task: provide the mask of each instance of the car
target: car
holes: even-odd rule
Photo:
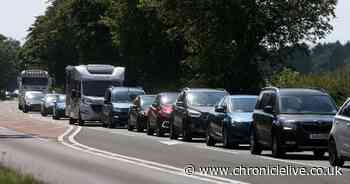
[[[65,118],[66,116],[65,112],[66,104],[66,95],[61,94],[59,95],[58,96],[56,102],[54,104],[53,109],[53,113],[52,117],[54,120],[58,120],[62,118]]]
[[[43,92],[35,91],[28,91],[24,93],[24,101],[23,106],[22,108],[24,113],[27,113],[31,111],[40,111],[41,107],[41,103],[43,98],[44,98],[44,94]]]
[[[329,156],[329,161],[332,166],[337,166],[341,167],[343,166],[345,161],[349,161],[350,159],[350,99],[348,99],[341,107],[334,119],[333,125],[330,134],[328,142]]]
[[[102,113],[101,117],[102,121],[102,125],[105,127],[114,128],[117,124],[121,127],[127,125],[129,114],[130,108],[134,99],[138,96],[143,94],[144,96],[145,92],[144,90],[140,88],[128,87],[112,87],[107,89],[105,97],[104,104],[102,108]]]
[[[142,132],[147,127],[146,123],[148,119],[148,112],[150,107],[153,103],[156,97],[156,95],[140,95],[133,101],[133,105],[131,107],[128,120],[128,130],[131,131],[135,129],[135,127],[138,132]]]
[[[174,107],[174,111],[170,125],[170,139],[177,139],[181,134],[184,141],[190,141],[194,138],[205,138],[207,130],[209,113],[213,113],[215,105],[222,99],[229,94],[227,91],[219,89],[190,88],[184,88],[181,92],[178,98]]]
[[[250,140],[249,138],[250,134],[249,130],[251,125],[252,120],[252,116],[257,100],[257,96],[247,95],[235,95],[224,97],[215,108],[215,112],[209,115],[209,124],[207,129],[206,142],[207,146],[214,146],[218,142],[222,142],[225,148],[232,148],[236,147],[240,144],[249,144]]]
[[[322,158],[328,149],[328,138],[337,109],[336,105],[333,99],[323,89],[287,88],[268,87],[263,89],[258,99],[253,115],[253,121],[250,132],[251,154],[260,154],[264,150],[272,150],[273,157],[283,157],[286,152],[305,151],[313,151],[315,158]]]
[[[54,105],[58,97],[58,95],[56,94],[46,94],[43,99],[41,105],[41,114],[44,118],[45,117],[52,114],[53,108]]]
[[[169,123],[173,109],[173,105],[177,99],[178,93],[174,92],[162,92],[164,93],[159,93],[156,97],[153,104],[150,107],[148,112],[147,131],[147,135],[153,135],[155,131],[156,132],[156,136],[160,137],[169,132]]]

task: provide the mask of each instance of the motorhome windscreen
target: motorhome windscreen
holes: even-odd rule
[[[48,78],[40,78],[24,77],[26,78],[22,78],[22,83],[23,85],[38,86],[44,86],[48,84]]]
[[[87,96],[104,97],[107,89],[112,86],[120,86],[120,83],[116,81],[84,81],[83,84],[83,93],[86,97]]]

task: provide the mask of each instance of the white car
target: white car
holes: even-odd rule
[[[334,120],[331,132],[330,131],[329,142],[329,161],[332,166],[340,166],[340,167],[344,165],[344,161],[350,161],[350,99],[348,99],[342,106],[335,117]]]

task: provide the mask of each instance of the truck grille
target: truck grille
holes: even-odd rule
[[[103,112],[102,111],[102,105],[91,105],[92,110],[96,112],[97,113]]]

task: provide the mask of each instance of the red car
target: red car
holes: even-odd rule
[[[153,135],[156,131],[156,135],[160,137],[169,132],[169,127],[171,115],[173,111],[173,104],[175,103],[178,96],[178,93],[170,92],[166,92],[168,93],[161,93],[157,95],[155,100],[154,102],[149,109],[148,113],[147,130],[147,135]]]

